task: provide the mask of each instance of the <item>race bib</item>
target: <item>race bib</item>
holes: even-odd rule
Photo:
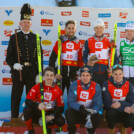
[[[81,99],[88,99],[89,95],[89,93],[84,91],[81,91],[80,96]]]
[[[114,92],[114,96],[117,97],[122,97],[122,90],[120,89],[115,89]]]
[[[67,51],[66,53],[62,53],[62,59],[64,60],[77,61],[78,59],[78,51],[74,50],[71,52]]]
[[[52,94],[50,93],[44,93],[44,100],[51,100]]]
[[[97,49],[103,48],[103,42],[96,42],[95,44],[95,48],[99,48]]]
[[[69,49],[74,49],[74,44],[72,43],[66,43],[66,48]]]

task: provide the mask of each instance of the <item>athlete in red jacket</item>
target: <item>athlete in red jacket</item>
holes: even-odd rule
[[[76,72],[79,68],[80,67],[82,67],[84,63],[83,64],[82,57],[82,47],[80,42],[75,35],[76,29],[76,24],[74,20],[70,20],[66,22],[65,26],[65,30],[66,34],[60,37],[62,44],[61,60],[62,68],[61,72],[62,78],[62,89],[64,92],[64,89],[66,86],[68,90],[69,88],[70,82],[74,81],[75,80]],[[55,64],[57,59],[58,53],[58,41],[57,41],[54,46],[49,61],[49,66],[54,67],[55,69],[56,65]],[[56,75],[56,76],[61,78],[61,76]]]
[[[41,103],[40,85],[39,83],[32,88],[29,92],[26,98],[26,106],[23,111],[24,112],[24,116],[26,125],[29,132],[28,134],[34,134],[34,130],[32,124],[33,122],[39,124],[40,119],[41,115],[41,110],[45,110],[46,114],[46,120],[47,126],[50,125],[56,124],[61,127],[63,124],[64,126],[65,121],[61,114],[64,110],[64,104],[62,94],[63,96],[62,90],[53,82],[55,77],[54,73],[55,73],[53,68],[51,67],[49,67],[44,70],[44,80],[46,81],[43,81],[44,93],[44,103]],[[51,130],[47,128],[47,133],[50,134],[51,132]]]

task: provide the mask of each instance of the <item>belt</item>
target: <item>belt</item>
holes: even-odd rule
[[[24,66],[32,66],[32,63],[28,62],[24,62],[24,64],[23,62]]]

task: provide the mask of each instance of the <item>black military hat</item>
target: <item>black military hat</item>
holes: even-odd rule
[[[30,20],[31,20],[32,9],[30,5],[30,4],[27,3],[23,5],[21,9],[21,13],[20,11],[21,16],[20,20],[25,20],[23,19]]]

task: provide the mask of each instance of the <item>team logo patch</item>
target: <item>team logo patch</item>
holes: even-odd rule
[[[51,100],[52,94],[50,93],[44,93],[44,100]]]
[[[74,49],[74,44],[72,43],[67,43],[66,46],[67,49]]]
[[[84,66],[83,71],[88,72],[89,70],[86,66],[85,68]]]
[[[114,96],[118,97],[122,97],[122,90],[120,89],[115,89],[114,92]]]
[[[95,44],[95,48],[103,48],[103,43],[101,42],[96,42]]]
[[[35,89],[31,89],[32,92],[35,92]]]
[[[89,95],[89,93],[84,91],[81,91],[80,96],[81,99],[88,99]]]

